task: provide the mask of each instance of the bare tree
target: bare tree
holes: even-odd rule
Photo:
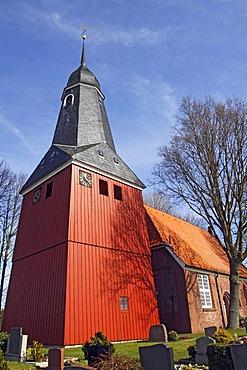
[[[15,237],[19,218],[21,203],[21,199],[19,195],[19,192],[24,183],[25,177],[23,174],[17,175],[13,173],[3,160],[0,163],[0,303],[3,304],[5,290],[6,288],[6,281],[8,270],[10,266]]]
[[[229,99],[222,103],[216,102],[212,97],[208,97],[202,102],[185,97],[182,102],[177,118],[170,144],[159,149],[159,154],[162,161],[156,165],[153,172],[156,185],[170,196],[185,203],[196,213],[206,221],[228,256],[230,268],[230,299],[229,328],[236,328],[239,324],[239,270],[242,263],[247,256],[246,236],[247,220],[247,104],[237,99]]]
[[[204,219],[193,212],[189,211],[185,213],[183,213],[179,211],[177,206],[173,204],[172,203],[170,199],[163,193],[156,190],[153,191],[148,193],[143,193],[143,198],[144,204],[148,205],[163,212],[167,213],[171,215],[184,220],[190,223],[200,227],[205,227],[205,223]]]
[[[144,204],[148,205],[163,212],[165,212],[167,213],[175,216],[176,214],[174,207],[166,196],[162,193],[155,190],[153,191],[148,193],[144,193],[143,196],[143,198]]]

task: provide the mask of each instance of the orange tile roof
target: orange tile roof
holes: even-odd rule
[[[147,213],[158,233],[162,241],[172,247],[173,251],[180,260],[188,266],[226,274],[229,274],[229,262],[226,254],[214,236],[213,236],[207,231],[201,228],[191,224],[185,221],[153,208],[149,206],[145,205]],[[241,266],[241,276],[247,277],[247,269],[243,266]],[[159,245],[161,241],[157,240],[150,240],[151,246]]]

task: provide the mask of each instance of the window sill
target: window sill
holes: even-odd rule
[[[218,311],[214,308],[203,308],[203,312],[213,312]]]

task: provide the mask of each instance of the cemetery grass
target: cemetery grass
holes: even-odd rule
[[[12,362],[8,362],[9,369],[12,370],[19,370],[23,369],[24,370],[36,370],[36,367],[33,365],[28,364],[24,363]]]
[[[179,335],[180,340],[176,342],[166,342],[165,344],[173,348],[174,360],[175,362],[182,358],[188,357],[187,348],[192,345],[196,345],[196,339],[197,339],[204,335],[204,333],[192,333],[194,334],[188,333],[190,334],[183,334]],[[139,358],[139,354],[138,347],[143,346],[147,346],[155,344],[154,342],[138,341],[138,342],[135,341],[131,342],[114,343],[115,349],[116,347],[116,352],[129,357]],[[65,357],[79,358],[83,358],[83,353],[80,347],[73,347],[71,348],[65,348]],[[229,330],[232,334],[237,333],[239,337],[246,335],[245,328],[240,328],[235,330]]]
[[[185,334],[179,335],[180,340],[176,342],[166,342],[165,344],[173,348],[174,360],[176,363],[179,359],[188,357],[187,348],[192,345],[196,345],[196,339],[204,335],[204,333]],[[143,346],[147,346],[155,344],[154,342],[148,342],[140,341],[136,342],[132,342],[114,343],[114,347],[116,348],[116,353],[119,353],[128,357],[139,358],[139,354],[138,347]],[[81,346],[77,347],[65,348],[65,357],[83,359],[83,354]],[[35,367],[30,364],[12,362],[8,362],[10,370],[19,370],[23,369],[28,370],[35,370]],[[246,336],[245,328],[240,328],[235,330],[229,330],[232,334],[236,333],[239,336]],[[81,364],[87,364],[87,361],[83,360],[85,361],[81,361]]]

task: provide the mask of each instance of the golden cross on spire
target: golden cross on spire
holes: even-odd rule
[[[82,26],[83,31],[81,35],[82,35],[82,39],[85,40],[86,39],[86,35],[85,34],[87,30],[87,26]]]

